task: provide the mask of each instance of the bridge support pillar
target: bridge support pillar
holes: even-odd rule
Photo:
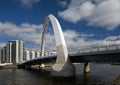
[[[42,63],[40,66],[40,68],[45,68],[45,64]]]
[[[75,75],[75,68],[73,64],[71,63],[67,53],[68,53],[67,50],[66,48],[65,50],[66,46],[60,45],[58,46],[57,47],[57,58],[56,63],[52,66],[52,70],[51,75],[54,77],[70,77],[68,78],[72,77],[72,79]]]
[[[90,63],[88,62],[86,63],[85,63],[84,67],[84,71],[85,73],[89,73],[90,71]]]

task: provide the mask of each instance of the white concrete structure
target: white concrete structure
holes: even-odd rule
[[[84,71],[85,73],[89,73],[90,71],[90,63],[88,62],[86,63],[85,63],[84,67]]]
[[[55,37],[56,44],[57,58],[56,62],[52,67],[53,71],[51,73],[53,76],[58,77],[71,77],[75,76],[75,69],[73,65],[71,63],[68,56],[68,52],[66,44],[62,30],[60,25],[58,21],[54,16],[50,14],[50,15],[47,16],[44,23],[43,28],[42,38],[41,49],[41,56],[44,56],[44,43],[46,28],[49,21],[51,22],[53,29]]]

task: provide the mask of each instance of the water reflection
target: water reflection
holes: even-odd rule
[[[97,81],[97,79],[95,79],[97,76],[94,78],[94,75],[93,77],[89,74],[91,73],[84,73],[84,75],[85,85],[106,85],[101,81]],[[99,76],[97,77],[99,78]]]
[[[51,76],[50,71],[42,70],[32,70],[16,69],[12,69],[0,70],[0,85],[120,85],[120,73],[119,75],[120,70],[120,66],[112,66],[108,64],[91,64],[91,72],[89,73],[83,73],[84,66],[82,65],[77,65],[76,72],[76,77],[74,79],[70,79],[66,80],[64,78],[60,79],[54,78]]]
[[[85,85],[89,85],[90,83],[90,73],[84,73],[84,75]]]
[[[91,73],[84,73],[83,75],[79,75],[76,79],[76,84],[74,85],[107,85],[109,84],[105,84],[101,81],[99,81],[99,76],[92,76]]]

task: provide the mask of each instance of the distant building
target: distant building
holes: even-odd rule
[[[36,51],[32,50],[30,52],[30,60],[33,59],[35,59],[35,52]]]
[[[27,49],[24,51],[24,59],[23,57],[24,61],[32,60],[30,59],[35,59],[39,57],[40,57],[40,52],[38,51]]]
[[[6,46],[1,48],[0,46],[0,63],[13,63],[14,64],[19,63],[33,59],[39,58],[40,56],[40,51],[31,50],[25,49],[24,42],[19,40],[15,40],[17,41],[8,41],[6,44]],[[48,53],[44,53],[47,55],[48,55]]]
[[[24,50],[24,42],[19,40],[15,40],[17,41],[9,41],[7,42],[5,47],[1,48],[0,49],[0,62],[3,63],[18,63],[23,62],[23,58],[24,52],[23,54]]]
[[[12,41],[11,43],[10,41],[6,43],[6,63],[11,63],[12,61]]]
[[[55,51],[51,51],[53,52],[45,52],[44,55],[47,56],[56,56],[57,54],[57,52]]]
[[[51,51],[51,56],[56,56],[57,54],[56,50],[55,52],[54,50],[52,53]]]
[[[12,41],[12,63],[18,63],[23,62],[24,50],[24,42],[23,41],[15,40],[17,41]]]
[[[25,50],[24,55],[24,59],[23,57],[24,61],[26,61],[30,60],[30,50]]]
[[[35,58],[39,58],[40,56],[40,52],[39,51],[35,51]]]
[[[5,63],[6,61],[6,46],[2,48],[1,51],[1,63]]]
[[[1,64],[2,52],[2,47],[0,47],[0,62]]]

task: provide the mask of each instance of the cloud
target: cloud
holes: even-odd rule
[[[26,43],[33,44],[37,45],[40,44],[41,33],[42,29],[42,24],[37,25],[25,23],[20,24],[22,25],[17,25],[13,23],[8,22],[2,23],[4,22],[0,22],[0,36],[1,40],[3,38],[11,39],[15,39],[24,40]]]
[[[94,7],[94,5],[90,2],[89,1],[83,4],[79,7],[75,7],[75,6],[70,7],[66,10],[61,12],[58,12],[58,15],[62,17],[64,19],[73,23],[75,23],[81,20],[81,18],[87,17],[90,16]]]
[[[39,49],[40,51],[40,47],[41,39],[42,29],[43,25],[41,24],[36,25],[36,24],[23,23],[19,25],[13,24],[15,23],[5,22],[0,22],[0,39],[1,41],[4,37],[4,41],[6,37],[7,39],[12,40],[23,40],[25,42],[25,46],[28,48],[33,49]],[[110,36],[103,38],[105,39],[97,40],[92,37],[96,36],[97,35],[93,34],[80,33],[73,30],[66,30],[63,32],[65,37],[65,41],[66,41],[69,52],[77,51],[81,51],[79,50],[84,49],[90,47],[95,47],[111,44],[119,44],[120,42],[120,35],[116,36]],[[46,51],[50,51],[54,49],[55,49],[55,42],[54,35],[51,33],[47,32],[45,42],[45,47]],[[5,42],[1,42],[0,45],[1,46],[5,46]],[[48,28],[48,32],[49,30],[51,28]]]
[[[67,7],[70,2],[70,0],[56,0],[59,5],[64,8]]]
[[[6,22],[0,22],[0,40],[7,38],[6,41],[6,43],[8,38],[10,41],[13,40],[23,40],[25,42],[25,46],[28,48],[33,49],[38,49],[40,50],[41,41],[42,29],[43,25],[42,24],[34,25],[36,24],[23,23],[19,25],[14,24],[16,23]],[[45,44],[45,48],[47,51],[55,48],[55,43],[54,36],[51,34],[47,32],[45,33],[47,33],[46,36]],[[2,45],[2,48],[5,44],[3,45],[2,41],[0,44],[1,47]],[[49,30],[50,29],[46,30],[49,31]]]
[[[74,23],[76,23],[80,21],[84,20],[88,23],[86,24],[89,25],[105,28],[108,30],[113,30],[120,25],[120,0],[80,0],[82,1],[76,0],[72,0],[68,7],[68,8],[63,11],[59,11],[58,14],[59,16],[68,21]]]
[[[41,1],[39,0],[19,0],[21,6],[28,9],[29,8],[30,8],[35,4],[39,3]]]
[[[86,38],[91,37],[95,36],[93,35],[95,34],[91,34],[79,33],[75,32],[77,31],[72,30],[68,30],[64,31],[64,33],[65,38],[68,48],[68,49],[70,52],[73,51],[79,51],[80,49],[84,49],[88,47],[98,45],[98,42],[100,46],[101,40],[100,41],[98,40],[89,40]]]
[[[116,36],[108,36],[104,38],[99,40],[93,38],[91,39],[87,39],[90,37],[94,37],[95,35],[96,34],[91,34],[79,33],[75,32],[77,31],[71,30],[67,30],[63,32],[65,33],[64,34],[67,45],[69,52],[78,52],[84,49],[87,49],[93,47],[91,48],[102,46],[106,46],[116,44],[120,44],[120,35]]]

